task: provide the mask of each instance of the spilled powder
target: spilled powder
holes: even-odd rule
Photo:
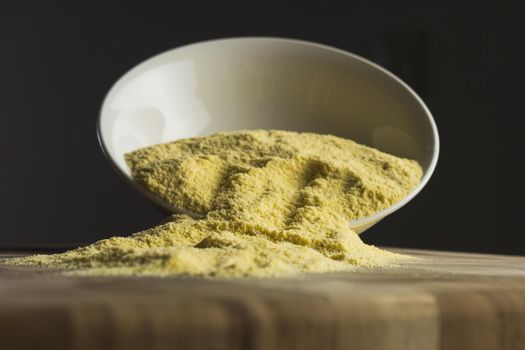
[[[366,245],[348,226],[348,221],[369,216],[398,202],[418,185],[423,171],[415,161],[396,157],[342,138],[320,134],[257,130],[218,133],[210,136],[185,139],[137,150],[125,156],[135,181],[169,206],[194,215],[174,214],[163,224],[127,237],[114,237],[61,254],[32,256],[7,260],[8,264],[54,267],[76,275],[174,275],[236,277],[264,277],[297,275],[308,272],[324,272],[350,270],[356,267],[388,267],[407,257]]]

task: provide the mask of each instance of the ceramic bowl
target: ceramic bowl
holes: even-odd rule
[[[181,208],[172,208],[133,182],[123,155],[138,148],[183,138],[209,134],[220,131],[246,129],[276,129],[315,132],[348,138],[398,156],[416,159],[425,170],[420,185],[398,203],[374,215],[350,222],[351,228],[360,233],[406,204],[426,185],[436,166],[439,150],[438,132],[430,111],[414,91],[396,76],[377,65],[357,55],[317,43],[278,38],[232,38],[201,42],[166,51],[143,62],[133,68],[117,81],[106,95],[100,113],[98,128],[99,140],[105,154],[116,170],[138,190],[157,204],[175,213]]]

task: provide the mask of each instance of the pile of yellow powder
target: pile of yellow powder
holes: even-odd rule
[[[396,157],[342,138],[328,135],[279,131],[256,130],[218,133],[210,136],[185,139],[141,149],[125,155],[135,181],[169,206],[194,215],[173,215],[166,223],[128,237],[113,237],[62,254],[40,255],[10,259],[9,264],[46,266],[65,270],[69,273],[85,275],[179,275],[233,277],[254,277],[287,276],[310,272],[322,272],[348,270],[356,266],[385,267],[396,263],[402,256],[364,244],[348,226],[348,221],[368,216],[388,207],[405,197],[420,181],[422,170],[416,161]]]

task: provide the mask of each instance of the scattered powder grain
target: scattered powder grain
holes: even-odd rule
[[[65,253],[10,259],[9,264],[46,266],[63,269],[70,273],[84,275],[179,275],[233,277],[264,277],[294,275],[309,272],[348,271],[356,266],[386,267],[396,263],[402,256],[364,244],[348,226],[348,221],[371,215],[394,204],[408,194],[420,181],[422,170],[415,161],[399,158],[342,138],[321,134],[257,130],[218,133],[210,136],[179,140],[138,150],[125,156],[136,182],[173,208],[193,215],[176,214],[163,224],[128,237],[113,237]]]

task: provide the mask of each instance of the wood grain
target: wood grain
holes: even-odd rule
[[[364,269],[349,273],[311,275],[300,278],[253,280],[215,280],[195,278],[91,278],[68,277],[55,273],[24,268],[0,266],[0,349],[370,349],[488,349],[525,349],[525,258],[517,257],[408,250],[402,251],[420,258],[396,269]]]

